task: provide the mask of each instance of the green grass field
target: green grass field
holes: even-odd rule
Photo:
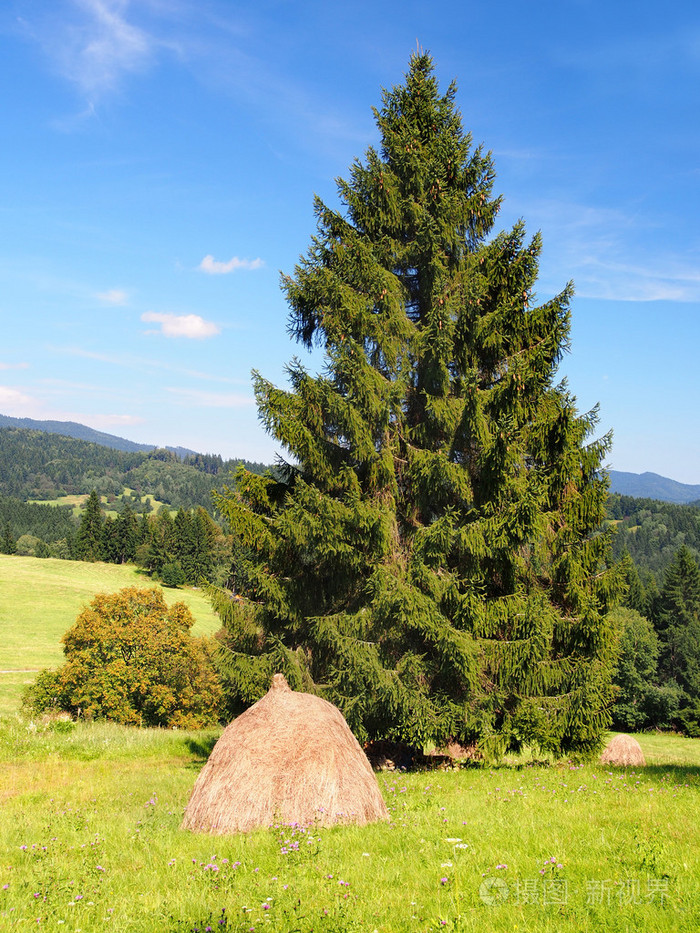
[[[362,828],[275,827],[246,835],[213,837],[181,831],[179,825],[192,785],[217,734],[130,729],[102,724],[32,724],[15,717],[0,723],[0,926],[7,929],[204,933],[208,930],[308,932],[315,931],[472,931],[572,933],[608,931],[696,931],[700,926],[700,850],[697,844],[697,816],[700,805],[700,742],[666,736],[640,736],[648,767],[626,770],[568,763],[378,775],[390,811],[391,821]]]
[[[527,756],[511,757],[500,767],[378,775],[390,813],[390,821],[362,828],[277,826],[245,835],[214,837],[181,831],[180,821],[195,779],[220,731],[193,733],[120,727],[111,724],[27,719],[15,711],[27,669],[61,663],[60,637],[94,594],[148,581],[130,567],[0,556],[0,667],[5,670],[0,715],[0,929],[89,932],[108,929],[126,933],[206,933],[210,931],[309,933],[313,931],[385,933],[448,931],[466,933],[628,933],[695,933],[700,927],[700,851],[697,826],[700,809],[700,740],[654,734],[637,736],[648,760],[646,767],[619,769],[594,763],[538,762]],[[215,631],[219,623],[199,591],[164,590],[169,603],[182,598],[190,604],[200,633]]]
[[[79,612],[98,593],[112,593],[126,586],[153,586],[152,581],[132,566],[0,555],[0,676],[0,713],[16,709],[24,684],[32,681],[35,670],[61,665],[63,658],[60,640],[65,631],[73,624]],[[194,634],[211,634],[219,628],[219,622],[206,597],[198,590],[190,588],[177,589],[163,588],[167,604],[182,601],[188,605],[195,619]]]

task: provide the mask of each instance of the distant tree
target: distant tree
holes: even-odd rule
[[[132,725],[196,728],[217,723],[222,699],[219,683],[213,665],[211,643],[190,636],[193,617],[183,602],[168,608],[159,589],[141,589],[130,587],[113,594],[96,596],[62,639],[67,662],[56,671],[43,671],[25,696],[26,703],[34,710],[61,709],[75,716],[109,720]]]
[[[685,729],[695,735],[700,734],[700,568],[688,547],[681,547],[666,572],[663,586],[660,593],[654,620],[660,643],[659,670],[664,681],[678,685],[683,692],[682,708],[679,714]]]
[[[613,713],[613,724],[615,728],[630,731],[671,726],[676,718],[683,695],[675,683],[660,684],[658,668],[659,640],[651,622],[638,612],[632,609],[620,607],[613,611],[612,618],[619,637],[619,653],[613,680],[617,690]]]
[[[96,561],[101,559],[103,543],[102,536],[104,517],[97,492],[93,489],[88,498],[85,509],[81,515],[75,541],[75,552],[77,559],[85,561]]]
[[[494,754],[529,743],[558,753],[594,751],[610,722],[614,636],[607,612],[619,594],[619,573],[611,567],[609,535],[601,529],[608,486],[602,467],[610,438],[592,439],[597,413],[579,414],[566,386],[555,383],[557,367],[568,342],[570,287],[541,305],[534,302],[541,238],[527,239],[523,223],[493,236],[500,200],[494,197],[492,159],[464,133],[453,87],[440,94],[429,55],[414,55],[404,84],[386,92],[376,119],[382,141],[338,183],[342,211],[315,200],[318,233],[292,276],[283,276],[292,333],[305,348],[319,347],[326,363],[322,375],[312,375],[296,359],[289,367],[290,389],[283,390],[253,375],[260,420],[288,455],[287,467],[262,477],[244,470],[236,475],[236,490],[214,498],[236,538],[247,609],[243,616],[224,593],[216,604],[226,616],[232,645],[231,680],[252,696],[272,669],[339,704],[359,738],[391,737],[416,745],[477,741]]]
[[[21,535],[20,535],[16,542],[16,553],[21,556],[36,556],[36,550],[41,540],[37,536],[26,533]]]
[[[139,542],[140,532],[138,520],[134,511],[129,502],[125,502],[121,510],[117,519],[119,547],[118,558],[118,563],[126,563],[134,560]]]
[[[149,520],[150,536],[149,542],[148,561],[147,565],[149,569],[159,574],[164,564],[173,562],[176,558],[176,541],[174,521],[167,506],[161,506],[155,518]]]
[[[17,550],[15,541],[10,528],[9,522],[5,522],[3,526],[2,535],[0,539],[0,553],[10,555],[15,554]]]
[[[121,550],[119,528],[118,524],[109,514],[104,520],[101,533],[100,559],[112,563],[121,563],[120,556]]]
[[[159,575],[163,585],[170,587],[176,587],[186,583],[186,577],[179,560],[165,562],[160,570]]]

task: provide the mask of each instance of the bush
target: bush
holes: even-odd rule
[[[616,687],[616,700],[612,711],[614,728],[628,731],[637,731],[649,728],[668,728],[677,724],[679,708],[687,698],[676,682],[670,681],[660,685],[657,665],[660,651],[659,640],[651,622],[635,610],[620,607],[611,614],[619,640],[619,654],[613,680]]]
[[[177,587],[185,583],[185,576],[179,561],[171,561],[164,564],[161,570],[160,577],[164,586],[173,587]]]
[[[193,638],[189,631],[194,621],[188,608],[182,602],[167,608],[161,590],[128,587],[114,594],[96,596],[88,608],[84,609],[62,640],[67,661],[59,670],[42,672],[25,696],[25,702],[33,712],[64,710],[74,717],[105,719],[124,724],[195,728],[217,723],[222,706],[221,688],[213,665],[213,644],[207,639]]]

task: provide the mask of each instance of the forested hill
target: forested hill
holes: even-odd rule
[[[118,450],[129,452],[149,452],[155,449],[157,445],[149,445],[136,442],[114,435],[98,431],[80,423],[48,420],[41,421],[28,418],[16,418],[0,414],[0,428],[10,427],[24,429],[41,431],[87,441]],[[186,448],[166,446],[164,449],[172,451],[182,459],[195,452]]]
[[[224,461],[220,456],[193,454],[181,461],[173,451],[162,449],[145,452],[124,452],[89,442],[42,431],[14,428],[0,428],[0,496],[11,497],[24,501],[31,499],[53,499],[64,495],[89,494],[93,489],[108,498],[122,495],[125,487],[133,490],[138,497],[150,496],[175,508],[194,508],[201,506],[211,510],[211,491],[231,482],[231,473],[240,462],[253,472],[263,472],[267,465],[239,460]]]
[[[696,560],[700,560],[700,508],[694,504],[678,504],[615,494],[608,497],[607,514],[614,523],[617,531],[613,541],[614,553],[619,556],[628,551],[639,571],[653,574],[658,583],[662,581],[664,572],[680,547],[684,545],[689,548]]]

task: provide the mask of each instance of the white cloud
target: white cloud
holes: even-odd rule
[[[697,248],[690,244],[678,249],[658,247],[659,231],[666,232],[659,219],[623,209],[592,206],[573,201],[540,199],[515,201],[510,212],[526,218],[529,231],[540,228],[544,237],[537,290],[541,297],[558,292],[569,279],[573,279],[577,297],[638,302],[656,301],[695,302],[700,300],[700,274],[697,261]]]
[[[109,291],[97,293],[95,297],[100,301],[105,304],[120,306],[126,305],[128,301],[128,295],[125,291],[117,289],[110,289]]]
[[[229,408],[241,408],[253,405],[255,400],[252,396],[233,393],[215,393],[189,389],[182,389],[170,387],[167,391],[180,397],[183,402],[198,407]]]
[[[157,323],[161,325],[160,331],[164,336],[173,338],[182,337],[190,339],[202,339],[214,336],[220,333],[220,328],[213,322],[207,321],[197,314],[177,315],[170,313],[147,312],[141,315],[141,321]]]
[[[25,394],[13,387],[0,385],[0,412],[11,417],[34,417],[39,406],[37,400],[32,397]]]
[[[198,267],[199,270],[211,275],[228,274],[240,269],[253,270],[263,267],[264,263],[260,257],[253,260],[241,259],[235,256],[227,261],[216,261],[212,255],[206,255],[203,259]]]
[[[124,74],[142,71],[152,56],[152,41],[145,32],[127,21],[125,14],[128,7],[128,0],[75,0],[74,6],[86,14],[83,20],[66,23],[51,49],[52,54],[62,72],[81,87],[84,92],[93,97],[106,90],[113,90],[119,83]]]
[[[12,363],[8,363],[0,361],[0,370],[16,370],[27,369],[29,368],[29,364],[25,362]]]

